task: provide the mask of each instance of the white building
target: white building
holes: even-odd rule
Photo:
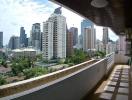
[[[12,50],[11,58],[12,57],[16,58],[23,57],[28,57],[32,59],[34,59],[36,56],[36,50],[35,50],[31,48],[25,48],[21,49],[16,49]]]
[[[104,51],[104,46],[102,41],[98,40],[96,42],[96,50],[99,51]]]
[[[109,41],[107,45],[106,43],[106,54],[109,54],[116,51],[116,43],[110,42]]]
[[[41,45],[40,47],[41,43],[41,34],[40,23],[36,23],[32,25],[31,38],[31,44],[36,50],[40,50],[41,48],[40,49]]]
[[[126,50],[126,40],[125,42],[126,38],[125,36],[119,36],[119,50],[118,48],[119,52],[119,53],[124,54],[125,54]]]
[[[50,22],[51,22],[50,25],[47,27],[47,29],[43,29],[44,32],[42,33],[47,34],[47,37],[43,37],[44,40],[43,40],[43,47],[42,47],[43,48],[43,53],[44,55],[43,55],[43,58],[49,59],[48,60],[52,58],[52,52],[53,52],[53,59],[57,59],[57,58],[65,58],[66,57],[66,18],[60,14],[53,13],[50,18],[48,20],[46,24]],[[44,45],[45,44],[45,40],[48,40],[46,41],[47,42],[47,46],[46,47],[49,47],[47,49],[45,49],[45,45]],[[52,29],[53,28],[53,34],[50,34],[50,33],[52,33],[52,32],[50,32]],[[45,33],[46,31],[47,30],[49,32]],[[53,23],[53,27],[52,26],[51,23]],[[49,33],[50,35],[48,35]],[[50,38],[48,36],[50,36]],[[52,47],[52,45],[54,46]],[[50,39],[53,39],[53,40]],[[50,51],[47,50],[50,50]],[[46,26],[46,25],[44,24]],[[54,41],[52,42],[52,41]],[[44,28],[44,27],[43,27]],[[49,30],[50,29],[50,30]],[[53,37],[53,38],[52,38]],[[49,52],[49,53],[48,53]]]
[[[84,35],[83,40],[83,51],[87,51],[89,49],[95,49],[96,45],[95,47],[96,41],[96,34],[95,29],[92,25],[92,27],[89,27],[84,29],[84,32],[83,37]]]
[[[104,45],[108,44],[109,40],[108,28],[107,27],[103,27],[103,36],[102,40]]]
[[[42,40],[42,44],[43,58],[46,59],[52,59],[53,57],[53,22],[51,21],[47,21],[43,23],[43,31]]]

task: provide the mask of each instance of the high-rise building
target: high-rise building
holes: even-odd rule
[[[81,22],[81,34],[85,33],[84,32],[84,28],[90,27],[94,25],[93,22],[89,21],[91,20],[85,19]]]
[[[89,21],[91,20],[85,19],[81,22],[81,31],[80,42],[80,46],[83,47],[83,42],[84,40],[82,39],[86,38],[84,36],[84,29],[89,27],[94,26],[93,22]]]
[[[96,40],[96,50],[99,51],[103,51],[104,49],[103,42],[99,40]]]
[[[35,49],[40,50],[41,45],[40,47],[41,43],[40,45],[41,41],[41,34],[40,23],[36,23],[32,25],[32,31],[31,32],[32,36],[32,40],[30,41],[32,41],[32,45]]]
[[[0,49],[3,48],[3,32],[0,32]]]
[[[106,54],[109,54],[116,51],[116,43],[112,41],[110,43],[109,41],[107,45],[106,43]]]
[[[78,43],[78,28],[72,27],[69,29],[69,32],[73,33],[73,46],[76,46]]]
[[[103,27],[103,41],[102,39],[103,43],[104,44],[108,44],[109,40],[108,29],[107,27]]]
[[[93,27],[89,28],[85,28],[84,30],[84,34],[83,45],[83,51],[86,51],[90,49],[90,50],[95,49],[96,39],[96,35],[95,28]]]
[[[73,55],[73,33],[69,31],[68,30],[67,35],[66,39],[67,37],[66,42],[66,56],[68,57]]]
[[[119,49],[118,47],[119,53],[124,54],[126,53],[126,37],[124,36],[119,36]]]
[[[66,56],[66,18],[60,14],[53,13],[49,18],[48,21],[49,22],[53,23],[53,57],[54,59],[61,58],[65,58]],[[45,37],[45,41],[46,39],[47,41],[48,42],[50,42],[50,38],[49,40],[48,37]],[[43,50],[44,54],[47,52]],[[47,56],[45,56],[48,58],[51,58]],[[45,34],[45,31],[42,33]],[[44,42],[43,40],[43,44],[45,44]],[[48,46],[48,44],[49,44],[51,43],[48,43],[47,45]],[[50,34],[50,32],[47,33]],[[51,48],[52,50],[52,47]]]
[[[26,42],[27,34],[26,36],[24,27],[21,27],[20,30],[20,47],[26,47],[26,44],[27,40]]]
[[[40,51],[42,51],[42,40],[43,32],[41,32],[40,43]]]
[[[8,47],[11,49],[18,49],[20,46],[20,40],[18,36],[12,36],[9,41]]]
[[[54,28],[53,23],[52,21],[47,21],[43,23],[43,29],[42,40],[42,44],[43,58],[47,60],[49,60],[53,58],[53,26]]]
[[[61,8],[63,7],[59,7],[55,9],[54,12],[56,14],[62,14]]]

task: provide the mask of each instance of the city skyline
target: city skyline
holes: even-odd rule
[[[42,23],[47,20],[47,19],[53,12],[55,8],[59,7],[59,6],[46,0],[40,1],[42,0],[33,1],[35,0],[1,0],[0,3],[0,11],[2,14],[0,20],[1,21],[0,26],[0,31],[2,31],[4,36],[4,45],[8,43],[9,39],[12,35],[19,36],[20,33],[19,32],[20,27],[24,27],[26,31],[27,36],[29,37],[32,25],[32,24],[37,23],[41,23],[41,30],[42,28]],[[83,19],[83,18],[72,12],[64,8],[62,8],[62,15],[66,17],[67,24],[68,28],[73,27],[77,27],[79,31],[78,33],[81,34],[81,22]],[[97,32],[97,38],[101,40],[102,38],[102,28],[98,27],[96,27]],[[114,34],[111,34],[112,33],[114,32],[108,32],[110,33],[110,37],[111,38],[114,40],[118,39],[117,38]]]

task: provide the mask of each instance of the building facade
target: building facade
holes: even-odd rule
[[[96,33],[94,27],[90,27],[92,28],[86,28],[84,29],[84,33],[83,46],[83,51],[86,51],[90,49],[90,50],[95,49],[96,37]]]
[[[52,21],[47,21],[43,23],[43,29],[42,40],[42,44],[43,58],[47,60],[53,59],[53,26],[54,28],[53,23]]]
[[[36,50],[40,50],[41,48],[40,49],[41,45],[40,47],[41,43],[41,34],[40,23],[36,23],[32,25],[32,28],[31,35],[32,33],[31,37],[32,35],[32,40],[31,41],[32,45]]]
[[[108,29],[107,27],[103,27],[103,40],[102,38],[103,44],[108,44],[109,40]]]
[[[89,21],[91,20],[85,19],[81,22],[81,31],[80,42],[80,46],[83,47],[83,42],[85,37],[84,36],[84,29],[89,27],[94,26],[93,22]]]
[[[74,27],[72,27],[69,29],[69,33],[70,31],[73,35],[73,46],[76,46],[78,43],[78,28]]]
[[[3,32],[0,32],[0,49],[3,48]]]
[[[66,39],[67,37],[66,42],[67,40],[66,45],[66,56],[69,57],[73,55],[73,33],[69,31],[68,30],[67,35]]]
[[[9,41],[8,47],[11,49],[16,49],[20,48],[20,38],[17,36],[12,36]]]
[[[104,51],[104,49],[103,42],[99,40],[96,40],[96,51]]]
[[[122,54],[125,54],[126,52],[126,37],[124,36],[119,36],[119,50],[118,48],[119,51],[118,52]]]
[[[31,48],[25,48],[23,49],[16,49],[12,50],[12,56],[13,58],[26,57],[31,59],[35,59],[36,55],[36,50]]]
[[[21,27],[20,30],[20,47],[26,47],[28,43],[26,43],[27,41],[27,34],[26,36],[24,27]]]
[[[66,18],[60,14],[53,13],[49,18],[48,21],[49,23],[49,21],[53,23],[53,59],[64,58],[66,57]],[[45,40],[47,40],[51,46],[50,39],[47,38],[49,37],[45,37]],[[45,58],[46,57],[47,59],[51,57],[52,56],[51,55],[44,56],[46,55],[44,55],[43,57]],[[48,48],[52,50],[52,47],[52,46]],[[43,50],[44,54],[47,52]],[[45,31],[42,33],[45,34]],[[43,44],[45,44],[44,42],[43,40]],[[45,28],[44,30],[46,30]],[[48,34],[50,34],[49,32]],[[49,57],[47,56],[51,56]]]
[[[114,42],[108,42],[108,44],[106,44],[106,54],[109,54],[116,51],[116,43]]]

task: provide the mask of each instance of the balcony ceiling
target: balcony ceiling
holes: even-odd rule
[[[101,8],[97,8],[92,6],[91,3],[92,0],[49,0],[52,1],[71,10],[85,18],[87,18],[94,22],[96,24],[101,26],[105,26],[109,27],[118,35],[119,35],[125,32],[125,29],[132,28],[132,0],[106,0],[108,1],[108,5],[105,7]]]

